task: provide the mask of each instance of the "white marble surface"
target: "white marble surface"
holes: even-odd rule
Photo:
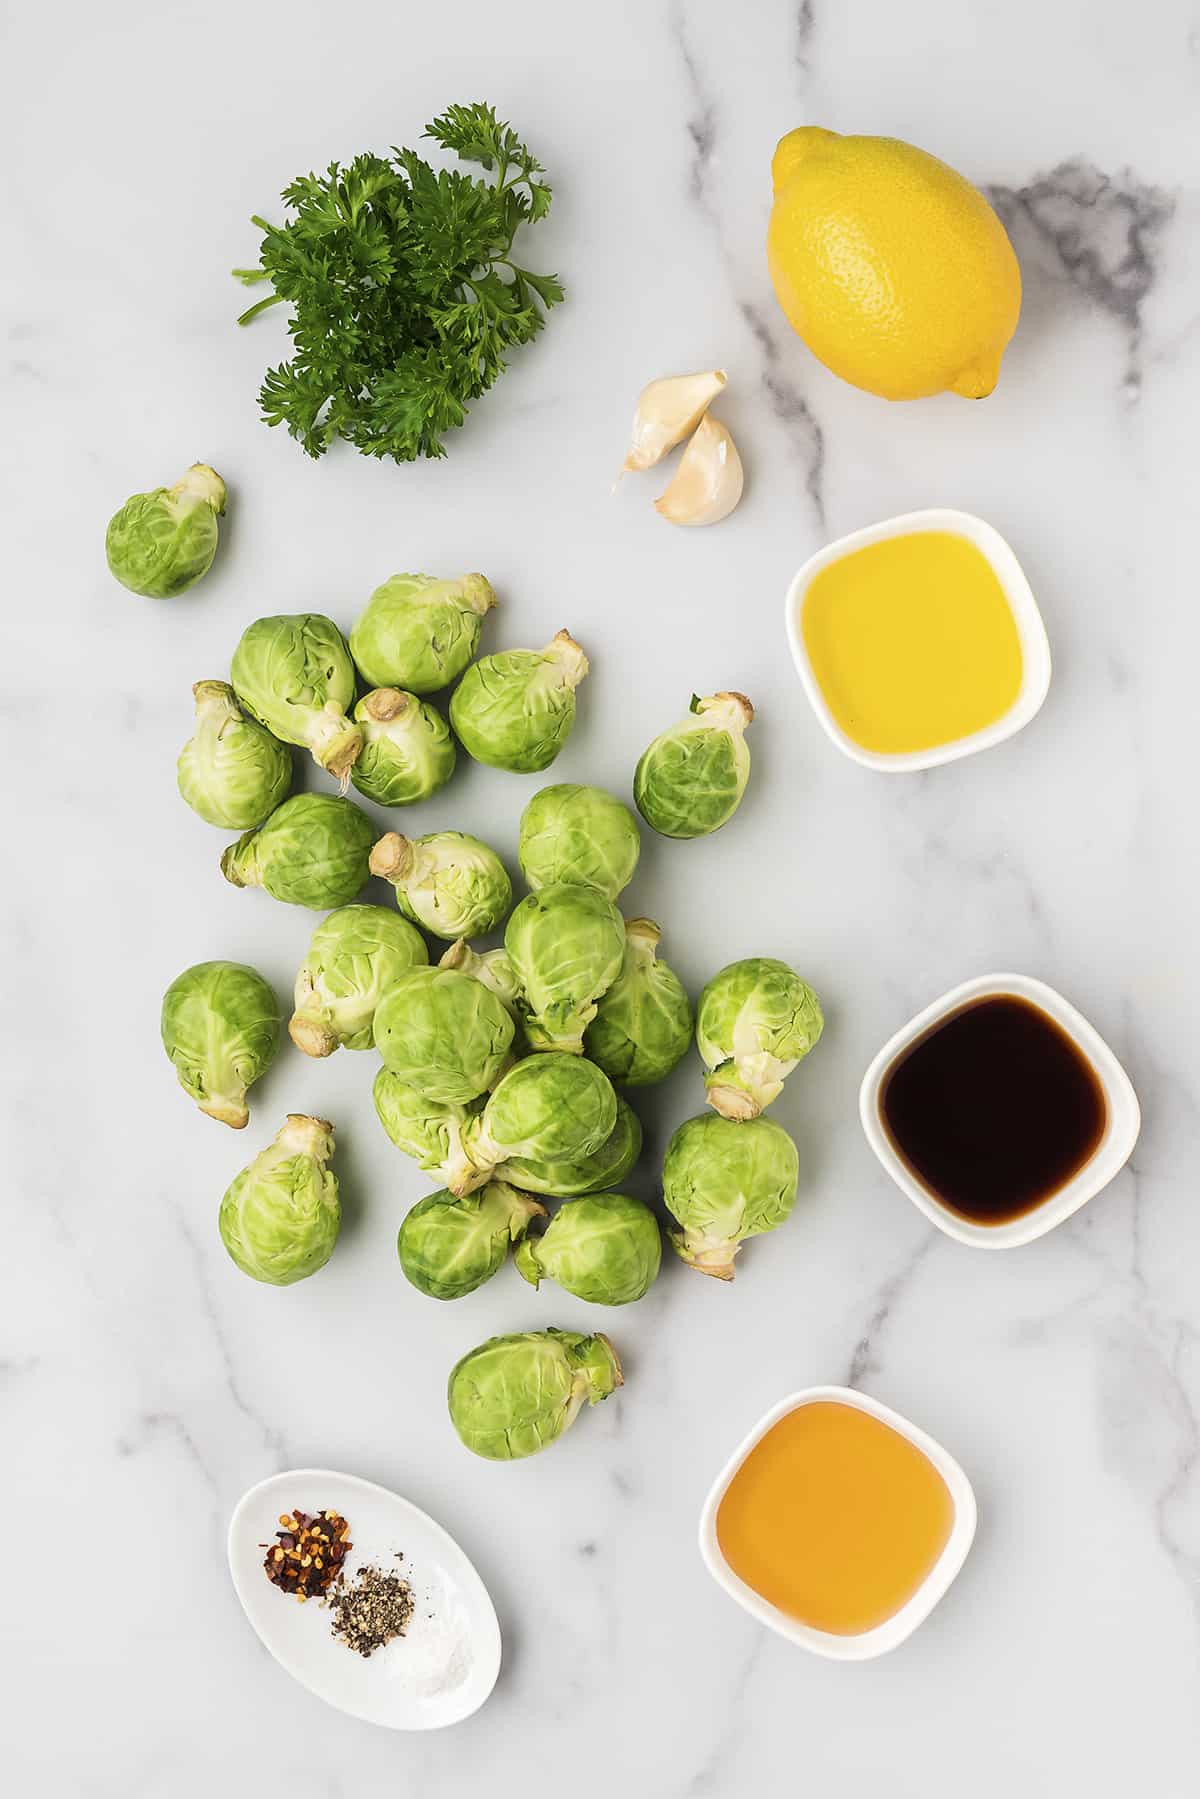
[[[1197,24],[1193,5],[973,0],[682,6],[210,4],[203,9],[112,3],[23,9],[4,24],[3,480],[5,533],[5,1218],[0,1339],[4,1482],[4,1765],[14,1790],[41,1796],[344,1795],[837,1795],[839,1799],[1195,1792],[1200,1591],[1200,1205],[1197,1200],[1198,1019],[1195,552]],[[632,903],[663,918],[668,956],[694,989],[724,960],[759,951],[796,961],[827,1000],[828,1037],[777,1108],[802,1145],[803,1193],[787,1229],[750,1247],[728,1290],[673,1265],[644,1304],[612,1319],[629,1384],[549,1455],[508,1468],[470,1459],[449,1430],[441,1394],[452,1359],[491,1330],[600,1317],[508,1273],[458,1307],[421,1302],[398,1274],[393,1234],[425,1180],[383,1140],[369,1108],[369,1057],[279,1058],[239,1139],[188,1109],[157,1044],[159,994],[180,967],[215,954],[255,961],[285,991],[312,921],[219,879],[222,839],[177,801],[173,766],[196,678],[222,675],[241,626],[262,611],[321,608],[347,624],[379,578],[406,567],[485,568],[504,596],[488,641],[523,644],[570,625],[594,659],[575,734],[554,775],[626,787],[637,752],[697,688],[742,687],[757,703],[752,787],[734,826],[692,847],[648,840]],[[238,333],[231,267],[255,251],[247,220],[298,170],[414,136],[443,103],[485,95],[525,131],[552,172],[557,198],[531,259],[562,273],[570,302],[453,443],[447,463],[398,470],[339,453],[316,465],[256,420],[256,383],[283,340],[278,320]],[[931,1230],[873,1163],[855,1120],[857,1078],[882,1038],[943,987],[993,966],[1037,973],[1080,1004],[1127,1062],[1143,1101],[1146,1129],[1130,1170],[1076,1220],[1023,1252],[972,1254]],[[906,1412],[949,1445],[976,1482],[982,1526],[966,1571],[926,1629],[875,1666],[826,1666],[760,1631],[703,1574],[693,1536],[706,1485],[748,1422],[790,1386],[848,1378]],[[776,316],[761,251],[775,138],[801,121],[912,137],[998,194],[1025,269],[1025,315],[993,398],[888,408],[820,370]],[[784,653],[779,598],[795,565],[828,537],[892,512],[940,502],[980,511],[1012,539],[1039,595],[1057,658],[1053,691],[1036,725],[1002,749],[916,779],[881,779],[836,756],[807,712]],[[240,1614],[223,1565],[224,1523],[239,1492],[272,1469],[320,1460],[385,1481],[440,1517],[476,1559],[500,1609],[507,1654],[499,1688],[475,1720],[433,1739],[393,1737],[323,1709],[270,1663]],[[215,1232],[221,1190],[289,1108],[335,1119],[348,1225],[330,1268],[293,1290],[260,1289],[231,1268]],[[635,391],[653,374],[721,361],[749,485],[737,517],[713,533],[673,533],[652,512],[653,478],[608,495]],[[234,494],[217,568],[180,602],[138,602],[107,577],[101,537],[116,504],[202,456],[225,472]],[[483,830],[509,852],[530,782],[473,768],[420,821]],[[647,1109],[653,1146],[698,1103],[693,1067]]]

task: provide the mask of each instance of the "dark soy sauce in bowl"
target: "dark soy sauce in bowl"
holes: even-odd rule
[[[1109,1117],[1105,1093],[1095,1069],[1069,1035],[1041,1008],[1015,995],[999,994],[972,1001],[938,1022],[902,1052],[884,1077],[879,1098],[880,1117],[894,1149],[931,1195],[960,1216],[980,1225],[999,1225],[1026,1214],[1056,1194],[1088,1162],[1102,1141]]]

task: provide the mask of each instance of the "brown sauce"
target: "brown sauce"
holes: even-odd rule
[[[933,1197],[964,1218],[983,1225],[1001,1224],[1028,1213],[1058,1192],[1094,1154],[1105,1132],[1109,1109],[1095,1069],[1057,1023],[1034,1004],[1009,994],[973,1001],[933,1026],[898,1058],[884,1078],[880,1096],[881,1119],[895,1150]]]

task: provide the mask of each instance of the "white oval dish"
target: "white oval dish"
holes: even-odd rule
[[[1035,978],[1017,974],[993,974],[963,982],[926,1007],[889,1039],[870,1064],[860,1087],[860,1117],[869,1145],[893,1181],[938,1228],[960,1242],[992,1249],[1020,1246],[1039,1238],[1079,1210],[1116,1177],[1134,1149],[1140,1130],[1140,1106],[1128,1075],[1100,1034],[1061,994]],[[1092,1067],[1104,1090],[1108,1116],[1103,1136],[1089,1160],[1057,1192],[1025,1214],[1001,1224],[983,1225],[958,1215],[940,1201],[910,1169],[892,1143],[881,1118],[880,1095],[885,1076],[902,1052],[943,1018],[975,999],[1010,993],[1040,1008],[1064,1031]]]
[[[500,1627],[489,1594],[468,1556],[441,1526],[400,1495],[354,1475],[306,1468],[274,1475],[248,1490],[233,1511],[228,1534],[229,1564],[237,1596],[256,1634],[281,1666],[312,1693],[352,1716],[395,1730],[438,1729],[471,1716],[489,1697],[498,1675],[501,1657]],[[347,1519],[354,1547],[345,1565],[351,1575],[366,1563],[401,1573],[412,1585],[416,1606],[406,1634],[363,1658],[331,1635],[332,1613],[315,1599],[302,1603],[273,1586],[264,1571],[265,1546],[274,1542],[280,1516],[297,1508],[313,1513],[331,1507]]]
[[[891,1408],[856,1390],[832,1385],[810,1387],[791,1394],[769,1410],[742,1441],[716,1479],[701,1512],[698,1546],[707,1569],[723,1590],[757,1620],[790,1641],[821,1656],[840,1661],[860,1661],[876,1658],[899,1646],[925,1620],[959,1573],[975,1535],[977,1511],[973,1489],[961,1467],[936,1441]],[[850,1636],[821,1631],[781,1611],[739,1577],[725,1559],[717,1540],[716,1521],[719,1505],[736,1472],[759,1440],[782,1418],[802,1405],[825,1401],[850,1405],[882,1421],[921,1450],[946,1482],[954,1509],[954,1521],[944,1549],[918,1589],[896,1613],[875,1628]]]
[[[1051,680],[1051,652],[1041,613],[1015,553],[996,529],[976,516],[950,508],[932,508],[894,517],[839,538],[808,559],[790,583],[785,600],[785,626],[792,657],[810,704],[828,736],[844,754],[864,766],[884,772],[910,772],[938,766],[998,744],[1022,729],[1039,712]],[[999,580],[1013,616],[1021,647],[1023,668],[1021,686],[1009,710],[979,732],[922,750],[895,754],[867,750],[842,730],[831,712],[807,653],[800,622],[804,597],[816,575],[843,556],[884,540],[919,531],[944,532],[966,538],[983,554]]]

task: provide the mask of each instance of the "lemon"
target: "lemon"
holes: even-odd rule
[[[872,136],[844,136],[816,127],[802,127],[782,138],[773,158],[774,201],[768,232],[768,263],[777,298],[791,325],[818,359],[847,382],[890,400],[913,399],[949,390],[969,398],[984,398],[995,387],[1004,350],[1016,329],[1021,300],[1021,272],[1000,219],[979,191],[939,159],[901,140]]]

